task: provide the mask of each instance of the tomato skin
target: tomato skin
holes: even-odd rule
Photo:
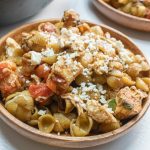
[[[31,84],[29,87],[29,91],[32,97],[34,98],[38,98],[40,96],[47,97],[52,96],[53,92],[49,89],[47,85],[43,83],[38,84],[37,85],[35,84]]]
[[[7,84],[5,84],[1,87],[1,85],[0,87],[1,89],[2,87],[3,92],[3,94],[7,94],[7,95],[12,93],[16,91],[16,87],[13,87]]]
[[[47,79],[50,72],[50,70],[46,64],[43,64],[39,66],[35,69],[35,73],[38,77],[43,78],[44,78],[45,81]]]
[[[52,90],[55,94],[56,92],[56,85],[55,81],[54,81],[50,79],[49,78],[46,82],[46,84],[50,90]]]

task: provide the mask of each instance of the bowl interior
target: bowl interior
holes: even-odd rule
[[[115,22],[125,27],[132,28],[130,29],[135,29],[141,31],[150,32],[150,19],[137,17],[132,15],[128,14],[116,9],[108,4],[102,0],[94,0],[92,1],[95,6],[101,13],[114,22]]]
[[[108,4],[102,0],[95,0],[100,3],[104,6],[112,10],[113,11],[114,11],[124,16],[128,17],[132,19],[140,20],[141,21],[145,21],[150,23],[150,19],[139,17],[128,14],[119,10],[118,10],[112,6]]]
[[[40,131],[22,122],[10,114],[4,107],[2,103],[0,103],[0,117],[10,126],[18,132],[27,137],[39,142],[45,143],[51,145],[63,147],[75,147],[73,148],[89,147],[105,143],[113,140],[127,132],[130,128],[134,126],[144,115],[148,108],[150,104],[150,97],[148,97],[144,102],[142,111],[138,115],[133,118],[127,123],[118,129],[107,133],[98,135],[83,137],[74,137],[61,135],[61,136],[54,134],[47,134]],[[49,20],[39,21],[37,22],[25,25],[9,33],[0,39],[0,55],[4,50],[5,40],[9,37],[11,37],[15,39],[19,42],[20,41],[21,33],[24,32],[28,32],[34,29],[37,29],[37,26],[41,23],[49,21],[49,22],[54,23],[58,22],[60,20],[56,19],[53,19]],[[104,25],[100,25],[104,31],[104,32],[108,32],[114,37],[121,40],[127,47],[129,49],[133,52],[137,54],[142,54],[140,55],[144,56],[143,54],[137,46],[126,36],[116,30]],[[94,24],[86,21],[84,21],[90,24],[91,26],[96,24]]]

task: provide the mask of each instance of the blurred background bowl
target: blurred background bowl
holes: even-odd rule
[[[138,30],[143,31],[150,32],[150,19],[142,18],[131,15],[120,11],[113,7],[109,5],[105,2],[102,0],[94,0],[92,1],[96,8],[104,15],[111,20],[121,25],[129,28]]]
[[[41,10],[45,6],[50,2],[53,0],[0,0],[0,25],[2,25],[11,24],[19,21],[34,15],[35,14]]]

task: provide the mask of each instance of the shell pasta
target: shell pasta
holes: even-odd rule
[[[19,39],[10,37],[6,39],[5,45],[2,48],[4,57],[1,57],[0,66],[0,90],[3,100],[4,107],[14,116],[23,122],[46,133],[51,133],[61,135],[68,135],[76,137],[90,136],[92,135],[106,133],[118,129],[126,123],[133,117],[141,112],[143,104],[143,100],[148,97],[150,85],[150,80],[149,75],[150,67],[144,57],[138,54],[134,54],[126,45],[119,40],[114,38],[110,33],[104,32],[100,26],[92,25],[81,21],[78,14],[72,10],[64,11],[64,14],[61,20],[55,23],[47,22],[41,23],[31,31],[26,32],[22,32]],[[127,2],[122,0],[121,3],[125,3]]]
[[[105,2],[109,4],[115,8],[123,12],[130,14],[134,16],[145,18],[150,19],[150,0],[102,0]]]

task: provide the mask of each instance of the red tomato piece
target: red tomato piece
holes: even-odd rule
[[[50,71],[49,67],[45,64],[43,64],[39,66],[35,69],[35,73],[38,77],[43,78],[46,80],[48,76]]]
[[[53,93],[52,92],[48,87],[46,84],[42,83],[41,83],[37,85],[35,84],[31,84],[29,87],[29,91],[32,97],[35,98],[39,97],[40,96],[47,97],[52,96]]]
[[[53,90],[51,91],[56,92],[56,84],[53,80],[49,79],[46,81],[46,84],[50,90]]]

